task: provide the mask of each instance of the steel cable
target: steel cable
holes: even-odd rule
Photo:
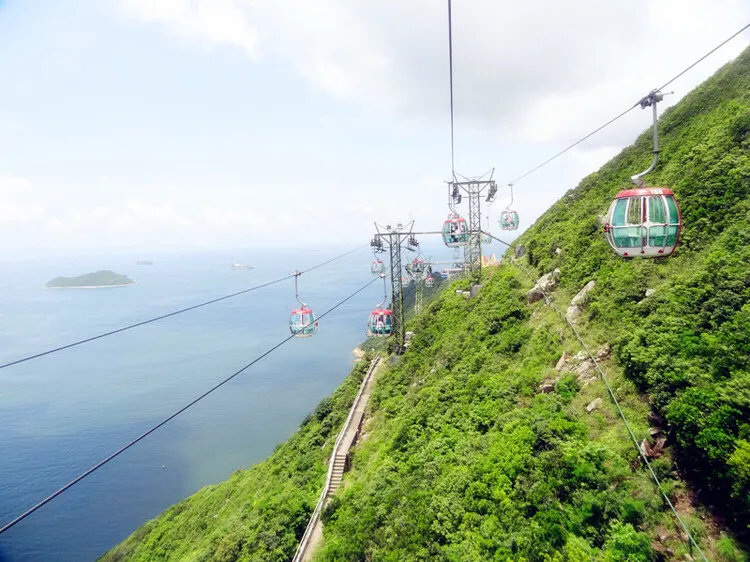
[[[233,293],[155,317],[100,334],[73,342],[59,347],[11,361],[4,364],[0,364],[0,369],[2,369],[58,352],[116,334],[149,324],[190,311],[226,300],[291,279],[294,275],[290,275]],[[312,271],[353,253],[363,248],[368,245],[364,245],[337,256],[301,272],[300,274]]]
[[[163,426],[248,369],[296,336],[291,334],[267,350],[247,364],[224,379],[202,394],[114,452],[24,512],[0,528],[0,535],[8,530],[69,489],[130,448]],[[315,319],[315,322],[325,317],[378,280],[380,278],[374,278],[327,310]],[[302,327],[301,330],[313,323],[311,322]]]

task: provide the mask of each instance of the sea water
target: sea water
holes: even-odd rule
[[[288,316],[295,303],[293,279],[282,283],[21,364],[0,370],[0,525],[7,522],[289,335]],[[295,338],[8,531],[0,536],[0,562],[92,560],[125,538],[141,524],[202,487],[226,479],[234,471],[262,460],[295,431],[304,417],[347,376],[353,364],[352,350],[363,340],[368,312],[383,298],[380,280],[320,321],[319,332],[313,338]],[[336,248],[323,251],[199,252],[164,254],[81,255],[0,262],[0,364],[288,275],[293,269],[310,267],[347,250]],[[368,251],[364,249],[300,277],[300,297],[319,314],[372,279]],[[135,279],[136,284],[121,288],[46,290],[42,286],[53,277],[78,275],[107,268]],[[253,270],[232,269],[234,262],[252,263]],[[136,265],[138,259],[153,260],[153,265]]]

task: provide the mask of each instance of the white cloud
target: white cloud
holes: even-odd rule
[[[552,0],[525,3],[487,0],[454,4],[454,71],[457,125],[487,130],[520,131],[521,137],[534,142],[560,142],[590,130],[632,103],[708,50],[750,18],[750,5],[744,0],[726,0],[718,10],[713,0],[580,0],[573,5]],[[317,88],[333,96],[384,111],[395,111],[410,119],[444,118],[448,109],[447,15],[445,5],[428,0],[367,2],[363,0],[221,0],[122,0],[134,14],[147,21],[159,20],[172,29],[200,38],[211,37],[245,47],[252,25],[261,30],[265,51],[288,61]],[[674,103],[719,64],[738,54],[748,43],[748,34],[732,43],[674,86],[680,95],[666,100],[664,106]],[[631,121],[612,134],[623,143],[648,125],[645,117]],[[217,13],[231,14],[245,32],[216,24]],[[589,142],[593,147],[600,142],[596,137]]]
[[[284,112],[286,100],[295,100],[288,122],[274,123],[267,146],[261,135],[237,133],[243,126],[251,130],[255,113],[242,114],[221,88],[198,92],[181,100],[178,128],[163,104],[182,93],[171,90],[171,74],[152,99],[148,89],[122,114],[135,121],[125,132],[124,150],[109,149],[110,138],[118,137],[114,121],[106,131],[106,153],[51,166],[57,146],[47,141],[56,125],[54,119],[30,129],[37,107],[22,108],[13,119],[23,118],[24,131],[9,143],[5,166],[38,181],[38,188],[23,177],[0,177],[0,235],[10,236],[21,222],[29,226],[29,237],[41,244],[97,244],[103,247],[125,240],[222,244],[241,243],[251,238],[267,245],[317,245],[366,238],[372,233],[372,220],[395,223],[415,217],[419,229],[432,230],[445,216],[446,187],[445,160],[447,153],[448,96],[446,4],[426,0],[370,2],[363,0],[112,0],[126,21],[146,23],[154,34],[207,47],[230,46],[236,55],[211,68],[210,85],[244,71],[239,53],[265,64],[257,71],[266,93],[290,86],[289,67],[325,97],[298,90],[268,106],[268,114]],[[724,0],[719,10],[711,0],[579,0],[574,3],[478,0],[453,4],[458,170],[470,174],[498,165],[498,181],[527,170],[619,112],[710,49],[750,17],[747,0]],[[525,223],[650,125],[650,112],[638,109],[523,183],[515,195]],[[677,91],[661,105],[670,105],[748,44],[748,34],[722,49],[670,87]],[[80,112],[81,136],[70,135],[74,155],[103,109],[94,102]],[[113,32],[111,45],[93,33],[104,52],[124,52],[133,35]],[[135,56],[115,72],[133,84],[146,63]],[[82,73],[51,87],[72,94],[75,79],[86,89],[92,77]],[[283,157],[266,166],[261,160],[271,153],[272,142],[282,147]],[[235,166],[233,149],[247,146],[247,167]],[[103,86],[98,100],[112,115],[110,92]],[[174,60],[146,41],[153,48],[156,64]],[[59,177],[62,185],[43,185],[42,177]],[[509,193],[502,191],[493,211],[507,203]],[[25,65],[14,81],[24,86]],[[277,143],[290,135],[301,142]],[[429,138],[440,126],[440,141]],[[0,117],[0,130],[12,122]],[[303,225],[311,222],[320,226],[312,231]],[[332,167],[357,168],[336,173]],[[226,167],[221,145],[227,143]],[[165,149],[148,153],[151,145]]]
[[[32,183],[29,179],[24,177],[4,176],[0,176],[0,193],[5,195],[12,194],[27,193],[32,190]]]
[[[205,224],[213,228],[223,230],[230,230],[238,228],[247,228],[254,232],[259,228],[267,228],[272,225],[267,215],[253,211],[249,209],[241,210],[212,207],[208,207],[203,213],[203,217]]]
[[[6,227],[14,229],[21,225],[25,225],[37,221],[45,214],[45,210],[28,197],[33,191],[33,183],[26,177],[0,176],[0,228]]]
[[[35,205],[28,205],[5,200],[0,200],[0,226],[13,226],[19,224],[27,223],[35,221],[41,218],[45,213],[44,209]]]
[[[165,25],[173,34],[201,41],[212,47],[220,43],[232,44],[242,48],[251,59],[257,58],[258,34],[255,28],[248,23],[246,15],[240,4],[232,0],[122,0],[120,4],[125,15],[148,23],[157,23]]]

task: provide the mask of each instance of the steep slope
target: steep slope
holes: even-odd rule
[[[324,514],[324,539],[317,560],[456,560],[633,561],[680,558],[690,553],[689,546],[648,473],[606,389],[569,327],[543,300],[530,305],[525,298],[534,278],[559,267],[561,281],[550,297],[563,312],[574,295],[590,280],[596,282],[576,327],[590,348],[596,353],[639,443],[657,429],[667,437],[665,453],[651,462],[665,492],[710,560],[746,560],[750,515],[750,49],[664,114],[660,126],[663,153],[657,170],[648,183],[673,187],[682,207],[685,229],[676,255],[661,261],[621,260],[608,248],[597,219],[630,175],[647,167],[651,156],[648,132],[560,200],[519,239],[528,252],[519,262],[485,270],[481,292],[469,301],[447,289],[408,327],[416,332],[410,347],[392,368],[381,374],[372,395],[368,422],[342,487]],[[218,486],[210,486],[151,521],[103,558],[109,560],[290,560],[323,483],[326,457],[363,373],[360,366],[329,401],[325,401],[292,438],[264,462]]]
[[[592,278],[598,283],[589,319],[595,329],[607,329],[607,339],[616,344],[616,356],[628,376],[650,395],[654,407],[672,425],[683,468],[707,502],[722,506],[722,511],[742,533],[750,530],[750,322],[750,50],[746,50],[733,64],[727,66],[664,115],[659,126],[662,143],[661,163],[649,184],[671,186],[680,200],[685,227],[677,254],[665,264],[614,259],[593,222],[628,175],[647,167],[649,139],[647,134],[561,200],[521,238],[530,250],[529,260],[543,270],[560,267],[563,287],[578,288]],[[655,297],[639,305],[646,287],[657,289]],[[561,256],[554,254],[555,247],[565,248]]]
[[[358,451],[346,490],[326,513],[325,544],[319,560],[424,560],[587,559],[649,560],[659,552],[672,558],[687,549],[678,535],[670,536],[674,521],[638,462],[638,456],[601,383],[554,374],[552,367],[563,351],[577,352],[580,348],[563,322],[541,302],[527,309],[522,292],[531,285],[516,265],[488,278],[477,301],[468,303],[449,293],[413,326],[418,335],[399,366],[380,379],[368,441]],[[666,113],[661,122],[662,160],[650,184],[672,186],[681,202],[686,226],[678,253],[666,261],[619,260],[608,248],[597,220],[630,175],[647,167],[650,157],[649,132],[556,203],[519,241],[529,250],[521,265],[531,266],[535,277],[559,267],[562,277],[554,298],[564,311],[571,297],[592,279],[596,282],[587,310],[578,323],[590,345],[614,343],[616,356],[607,369],[638,439],[649,437],[647,411],[653,406],[652,419],[666,418],[668,453],[654,462],[654,469],[688,526],[713,559],[741,559],[730,538],[717,535],[716,521],[703,522],[678,478],[683,475],[720,520],[747,542],[750,500],[750,194],[750,50]],[[539,394],[537,383],[557,379],[552,394]],[[597,396],[603,400],[591,415],[582,408]],[[656,295],[644,297],[650,287]]]

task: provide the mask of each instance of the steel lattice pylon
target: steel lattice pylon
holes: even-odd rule
[[[392,294],[391,301],[391,308],[393,311],[393,332],[397,339],[399,347],[403,345],[404,341],[403,297],[402,273],[402,269],[400,237],[397,236],[395,241],[393,237],[388,237],[389,247],[389,256]]]
[[[489,179],[483,179],[487,175],[477,178],[464,178],[466,181],[455,181],[449,182],[449,186],[454,202],[460,202],[461,198],[460,191],[464,192],[468,198],[468,217],[469,241],[464,250],[464,256],[467,270],[471,272],[480,272],[482,265],[482,248],[481,235],[482,231],[481,216],[481,197],[486,189],[488,191],[486,200],[490,202],[494,199],[497,189],[496,182],[492,179],[493,169],[489,174]]]
[[[406,226],[399,224],[394,228],[389,225],[382,227],[375,223],[377,231],[375,238],[388,245],[391,285],[391,309],[393,313],[393,332],[399,352],[403,349],[405,338],[405,329],[402,272],[402,258],[401,253],[404,242],[411,242],[413,238],[412,233],[413,221]],[[407,249],[413,250],[410,244]]]
[[[468,214],[469,232],[469,237],[467,261],[468,269],[472,272],[481,269],[481,258],[482,254],[481,247],[481,220],[480,187],[473,183],[469,183],[467,187],[468,203],[469,210]]]

